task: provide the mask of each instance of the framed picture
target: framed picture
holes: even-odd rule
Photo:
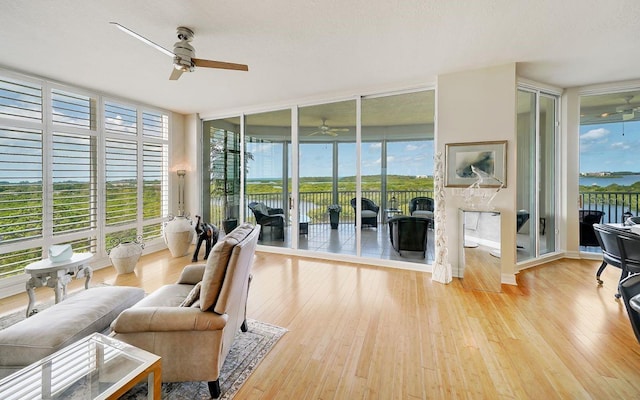
[[[491,141],[487,142],[453,143],[445,145],[445,163],[446,167],[445,178],[445,186],[450,187],[467,187],[478,182],[480,187],[506,187],[506,151],[507,141]]]

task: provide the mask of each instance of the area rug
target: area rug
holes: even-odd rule
[[[232,399],[236,393],[262,360],[281,337],[286,333],[286,329],[254,320],[248,320],[249,331],[245,332],[239,332],[236,336],[233,344],[221,370],[220,378],[221,394],[220,399]],[[163,383],[162,388],[161,398],[173,400],[212,399],[206,382],[182,382],[180,383]],[[120,399],[132,400],[147,399],[147,383],[138,385]]]
[[[259,321],[248,319],[248,332],[238,332],[228,355],[221,370],[220,380],[221,394],[220,399],[232,399],[236,393],[262,360],[279,340],[288,330]],[[211,399],[207,382],[183,382],[181,383],[163,383],[162,388],[161,399],[174,400]],[[120,398],[130,400],[147,399],[147,385],[145,383],[136,386]],[[0,318],[0,329],[7,327],[25,318],[25,309]],[[38,309],[43,310],[49,304],[39,305]]]

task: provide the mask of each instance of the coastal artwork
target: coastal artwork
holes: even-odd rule
[[[480,177],[480,187],[506,187],[506,141],[497,141],[495,142],[460,143],[446,144],[446,165],[447,169],[445,186],[454,187],[466,187],[478,181]]]
[[[455,164],[456,166],[455,172],[457,177],[462,178],[471,178],[475,177],[475,173],[472,170],[473,167],[489,175],[494,175],[495,156],[495,152],[491,151],[473,151],[467,152],[461,151],[456,154]]]

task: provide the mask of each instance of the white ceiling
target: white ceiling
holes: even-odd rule
[[[113,0],[96,1],[76,0],[40,0],[16,1],[0,0],[0,28],[2,35],[0,66],[120,96],[182,113],[214,114],[231,110],[259,109],[268,105],[287,105],[316,98],[366,93],[434,84],[438,74],[516,62],[520,76],[559,87],[569,87],[640,78],[640,52],[638,46],[640,27],[640,0],[440,0],[323,0],[272,0],[268,1],[194,0],[187,1]],[[249,64],[249,72],[199,68],[175,81],[168,81],[172,66],[169,57],[116,29],[109,21],[116,21],[167,48],[172,49],[176,26],[186,26],[195,31],[194,47],[198,58]]]

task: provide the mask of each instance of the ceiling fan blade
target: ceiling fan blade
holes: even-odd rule
[[[175,55],[174,53],[161,46],[142,36],[131,30],[116,22],[109,22],[114,25],[122,31],[139,40],[155,48],[165,54],[173,58]]]
[[[335,137],[339,136],[338,135],[335,131],[331,130],[329,130],[328,132],[327,130],[327,135]]]
[[[321,133],[320,131],[317,131],[313,132],[307,135],[309,136],[313,136],[319,133]]]
[[[176,80],[182,75],[183,71],[175,68],[174,67],[169,78],[171,80]]]
[[[331,128],[330,130],[334,132],[347,132],[350,130],[347,128]]]
[[[240,64],[224,62],[209,60],[194,58],[190,59],[196,66],[201,67],[236,70],[248,71],[248,65]]]

